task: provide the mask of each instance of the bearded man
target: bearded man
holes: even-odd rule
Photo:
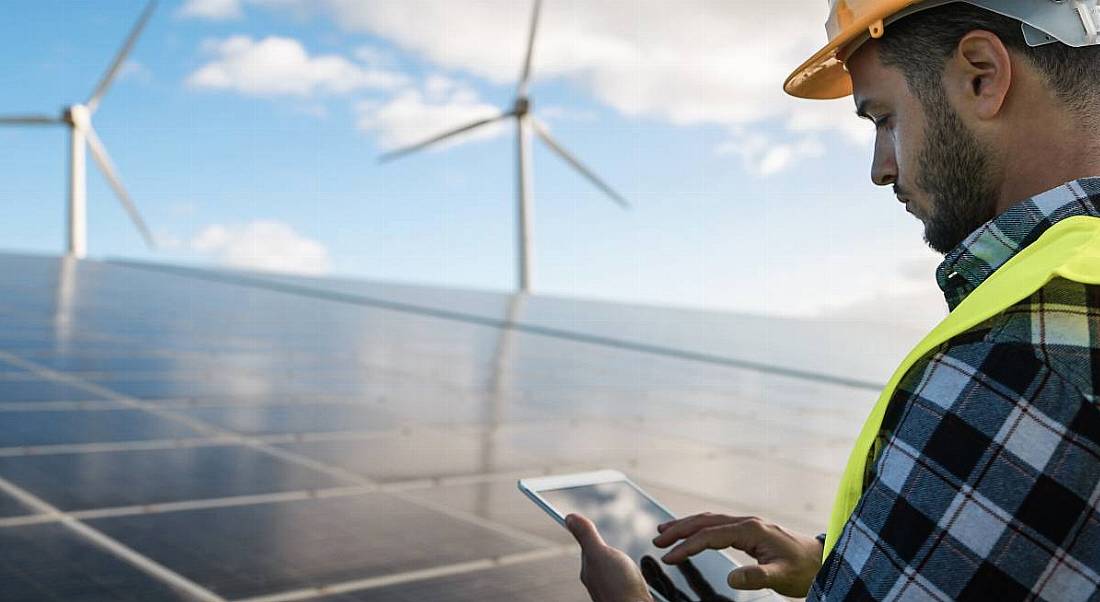
[[[831,0],[829,44],[796,70],[786,82],[787,92],[805,98],[854,97],[857,113],[877,129],[870,177],[876,185],[889,186],[910,213],[923,222],[926,244],[946,256],[935,275],[951,313],[903,362],[873,408],[849,460],[825,535],[799,535],[760,518],[703,514],[662,525],[654,543],[672,549],[663,560],[674,565],[707,548],[744,550],[759,562],[731,572],[729,585],[741,589],[771,588],[783,594],[826,600],[1100,600],[1100,251],[1100,41],[1100,10],[1094,0]],[[624,554],[603,544],[590,520],[573,514],[566,523],[583,548],[582,579],[596,602],[652,600],[640,572]]]

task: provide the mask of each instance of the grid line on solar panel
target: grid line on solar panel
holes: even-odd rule
[[[245,496],[126,507],[69,512],[69,516],[82,519],[139,514],[171,512],[197,508],[260,504],[299,499],[351,495],[367,491],[405,492],[475,484],[510,482],[519,477],[537,474],[549,474],[563,471],[563,466],[558,466],[512,472],[410,480],[369,487],[333,488],[298,491],[267,495]],[[39,516],[0,520],[0,526],[10,526],[59,520],[59,516]],[[719,504],[729,504],[730,500],[700,497],[696,491],[692,496],[698,499],[712,499]],[[577,466],[565,469],[574,471],[594,468]],[[751,513],[752,508],[742,508]],[[662,484],[665,489],[676,491]]]
[[[562,466],[558,465],[529,470],[426,479],[418,479],[367,486],[351,487],[337,487],[266,494],[192,500],[178,502],[72,511],[46,515],[34,515],[0,518],[0,528],[59,521],[68,519],[91,520],[102,518],[181,512],[200,509],[260,505],[314,499],[353,496],[374,492],[394,494],[404,499],[408,494],[413,496],[409,501],[429,509],[438,509],[442,507],[423,493],[447,488],[504,484],[511,493],[517,478],[592,470],[600,467],[595,465]],[[706,502],[711,507],[736,507],[741,514],[768,514],[786,524],[799,527],[808,532],[816,530],[816,523],[808,522],[806,516],[787,513],[773,508],[704,495],[696,491],[687,491],[675,485],[641,478],[637,481],[645,485]],[[463,511],[457,512],[443,507],[442,513],[509,535],[521,534],[518,538],[534,544],[542,544],[528,526],[520,527],[505,525],[505,529],[496,528],[502,523]]]
[[[820,449],[779,450],[791,453],[772,453],[762,454],[760,450],[749,448],[740,450],[735,446],[727,446],[722,453],[708,454],[702,457],[708,461],[722,462],[721,457],[737,459],[756,458],[762,461],[761,466],[771,466],[785,474],[791,468],[809,469],[817,473],[830,474],[835,472],[847,453],[847,444],[843,443],[823,456]],[[322,434],[313,437],[305,436],[279,436],[262,438],[263,442],[271,444],[306,441],[311,439],[319,441],[338,441],[362,439],[353,433]],[[91,453],[110,449],[92,447],[82,450],[62,447],[52,450],[6,450],[18,452],[9,455],[31,455],[35,453],[65,452],[80,451]],[[233,441],[223,438],[206,441],[162,441],[164,449],[207,443],[224,445]],[[623,456],[624,462],[617,463],[617,468],[635,470],[639,467],[634,456]],[[512,428],[539,429],[547,425],[531,424],[527,425],[508,425]],[[528,465],[532,472],[537,469],[552,472],[549,468],[539,467],[533,462]],[[369,433],[367,439],[385,437],[390,433]],[[471,427],[470,432],[487,432],[483,427]],[[374,476],[359,472],[353,467],[351,472],[360,476]],[[401,482],[416,485],[417,479],[406,479]],[[567,458],[561,461],[577,462],[578,458]],[[433,429],[422,429],[428,432],[446,433]],[[146,444],[138,444],[133,447],[153,447]],[[127,447],[119,444],[115,449]],[[410,477],[416,473],[405,473]],[[660,428],[654,434],[661,434]]]
[[[95,394],[100,398],[120,403],[124,405],[149,412],[189,426],[200,432],[206,432],[212,434],[218,434],[215,428],[173,413],[160,411],[155,408],[149,407],[137,400],[120,394],[110,389],[39,365],[19,357],[6,351],[0,350],[0,361],[31,371],[50,381],[71,386]]]
[[[151,576],[109,552],[95,545],[62,524],[32,525],[0,532],[0,570],[2,577],[0,596],[6,602],[148,602],[155,600],[162,602],[194,602],[196,598],[169,586],[164,581]]]
[[[94,401],[103,399],[100,395],[88,391],[79,387],[72,386],[66,383],[50,379],[37,378],[30,380],[23,380],[0,382],[0,398],[6,401],[30,403],[44,401]]]
[[[36,364],[0,350],[0,360],[24,369],[30,370],[49,378],[76,386],[131,407],[186,425],[215,437],[219,436],[232,438],[236,441],[287,461],[315,469],[359,485],[370,484],[368,480],[341,468],[329,466],[309,458],[287,452],[233,431],[211,425],[204,421],[155,407],[97,384],[85,382],[65,374]]]
[[[162,439],[187,439],[203,435],[190,426],[132,407],[123,407],[108,411],[46,411],[28,410],[1,414],[5,428],[0,430],[0,448],[30,447],[71,444]]]
[[[188,500],[178,502],[160,503],[55,512],[46,514],[41,513],[0,518],[0,528],[64,521],[69,519],[90,520],[101,518],[179,512],[200,509],[258,505],[283,502],[351,496],[374,492],[391,493],[404,493],[437,488],[489,483],[508,483],[511,487],[518,478],[552,474],[560,471],[561,467],[543,467],[530,470],[447,477],[415,479],[374,485],[324,488],[262,494]],[[582,470],[581,466],[569,470]]]
[[[1,447],[0,457],[13,456],[86,453],[137,450],[151,450],[224,445],[240,442],[240,434],[222,436],[183,438],[151,439],[128,441]],[[312,433],[306,432],[255,435],[248,438],[261,443],[278,444],[326,441],[357,441],[411,434],[418,429],[404,427],[393,431],[329,431]],[[456,425],[447,429],[452,432],[477,434],[484,431],[485,427]],[[429,426],[422,429],[433,431],[438,429]]]
[[[165,564],[174,567],[227,597],[240,598],[425,568],[533,550],[539,547],[501,536],[469,523],[455,520],[391,496],[369,493],[354,497],[289,502],[244,508],[219,508],[168,514],[99,519],[90,523]]]
[[[475,475],[469,475],[467,479],[451,481],[444,479],[421,479],[378,485],[314,489],[263,494],[189,500],[178,502],[77,510],[45,514],[41,513],[0,518],[0,528],[61,521],[70,519],[87,520],[111,517],[178,512],[200,509],[257,505],[281,502],[349,496],[370,492],[404,492],[462,483],[473,483],[505,480],[512,481],[521,476],[529,476],[534,473],[528,471],[522,473]],[[548,468],[538,474],[549,474]]]
[[[466,562],[392,574],[378,577],[327,584],[317,587],[241,599],[235,602],[293,602],[312,599],[320,596],[359,592],[433,579],[479,572],[498,568],[548,560],[561,556],[576,555],[575,546],[556,546],[547,548]]]
[[[102,401],[90,400],[88,401],[52,401],[30,402],[0,402],[0,412],[51,411],[68,411],[79,410],[84,411],[107,410],[118,410],[126,407],[114,401]]]
[[[63,517],[60,524],[77,534],[87,541],[98,546],[141,570],[173,587],[183,591],[197,599],[208,602],[226,602],[223,598],[142,554],[100,531],[80,521],[67,516],[56,508],[0,477],[0,490],[8,494],[45,515],[59,515]]]
[[[799,449],[818,444],[837,449],[842,455],[848,451],[848,439],[800,429],[793,430],[773,423],[768,431],[768,423],[724,424],[701,417],[688,417],[674,422],[637,420],[630,423],[632,428],[661,437],[665,444],[696,444],[709,436],[718,438],[708,442],[716,448],[710,455],[729,453],[769,460],[781,459],[783,464],[818,469],[820,464],[805,461],[798,453],[787,457],[773,456],[784,447],[780,444],[793,438]],[[490,434],[501,429],[512,431],[536,430],[550,426],[577,426],[578,422],[590,426],[620,426],[623,421],[602,417],[590,417],[579,421],[575,419],[554,421],[516,422],[493,426],[470,425],[406,427],[391,431],[346,431],[257,435],[250,437],[252,441],[272,445],[279,445],[342,441],[399,440],[421,433],[443,436]],[[76,454],[221,446],[238,442],[238,435],[225,436],[159,439],[131,441],[0,447],[0,458],[7,457]],[[696,419],[714,435],[696,429],[687,431],[693,435],[689,438],[680,424],[689,424]],[[782,440],[768,441],[769,432],[782,435]],[[671,427],[680,433],[668,435]]]
[[[400,489],[385,490],[385,492],[405,502],[425,508],[461,521],[481,527],[529,544],[537,546],[554,545],[554,542],[542,537],[502,523],[481,517],[474,513],[456,509],[425,499],[411,495]]]
[[[167,400],[162,402],[158,400],[157,404],[165,407],[175,407],[186,406],[207,405],[215,401],[211,401],[191,400],[183,402],[171,400]],[[681,406],[685,409],[697,411],[706,411],[717,415],[721,415],[713,410],[701,410],[688,403],[679,403],[675,400],[663,400],[664,405],[674,405]],[[334,398],[327,400],[318,400],[327,403],[340,403],[343,398]],[[806,410],[797,410],[802,411],[813,412],[813,407]],[[69,406],[59,406],[59,410]],[[745,414],[741,414],[738,418],[744,418]],[[384,403],[384,401],[378,401],[378,403]],[[17,406],[22,409],[25,406]],[[105,410],[107,406],[102,406]],[[266,405],[261,403],[259,405]]]
[[[709,403],[721,403],[727,407],[731,403],[731,399],[736,399],[738,406],[745,406],[742,417],[745,411],[775,412],[775,404],[769,404],[767,400],[743,395],[730,395],[727,391],[691,390],[679,390],[674,392],[640,391],[639,396],[650,399],[650,406],[664,407],[677,406],[698,411]],[[263,404],[268,402],[249,399],[223,399],[211,398],[207,399],[192,398],[184,399],[155,399],[155,403],[170,407],[187,404],[202,405],[228,403],[236,405]],[[835,417],[838,409],[832,406],[827,408],[808,404],[795,408],[801,413]],[[586,387],[576,393],[583,393],[586,403],[594,403],[599,401],[599,392]],[[480,391],[454,387],[454,394],[464,398],[471,398],[483,393]],[[294,401],[311,401],[305,396],[280,396],[277,402],[281,403]],[[316,395],[312,397],[312,402],[337,403],[346,397],[338,396],[322,399]],[[509,399],[523,399],[528,396],[521,392],[509,395]],[[820,392],[815,395],[811,392],[806,398],[820,398]],[[386,402],[383,394],[376,400],[379,404]],[[691,398],[692,402],[680,402],[681,398]],[[714,397],[718,401],[706,402],[707,397]],[[417,377],[416,382],[422,381],[421,377]],[[21,404],[12,407],[26,407]],[[841,407],[839,411],[847,414]]]
[[[62,521],[67,519],[92,520],[104,518],[151,514],[160,514],[201,509],[247,506],[294,501],[352,496],[370,492],[385,491],[381,486],[357,486],[355,487],[337,487],[229,497],[191,500],[175,502],[68,511],[58,515],[32,515],[0,519],[0,528],[25,524]]]
[[[217,446],[235,443],[236,437],[205,437],[200,438],[150,439],[134,441],[104,442],[4,447],[0,449],[0,457],[40,456],[44,455],[77,454],[86,454],[107,452],[176,449],[184,448]]]
[[[16,498],[4,493],[0,493],[0,521],[13,517],[21,517],[36,513],[36,511]]]
[[[297,373],[289,366],[277,369],[269,365],[262,371],[239,368],[221,361],[217,366],[201,370],[181,369],[150,371],[79,371],[41,364],[45,367],[58,370],[70,377],[106,386],[145,399],[153,398],[165,402],[201,400],[217,401],[222,394],[218,381],[231,373],[233,380],[220,385],[238,385],[247,383],[263,392],[264,398],[276,397],[291,398],[360,398],[372,388],[413,385],[418,388],[439,387],[441,392],[466,397],[480,392],[466,383],[450,381],[421,372],[386,369],[367,364],[332,371],[312,370],[305,374]],[[279,391],[278,386],[307,386],[321,384],[330,390],[335,384],[351,388],[355,394],[322,393],[311,389],[308,394]],[[36,373],[30,372],[7,380],[14,383],[37,379]],[[213,390],[201,383],[212,380]],[[31,361],[28,354],[15,354]]]

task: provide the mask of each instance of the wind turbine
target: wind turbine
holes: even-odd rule
[[[517,139],[517,237],[518,291],[530,292],[532,280],[532,207],[533,201],[531,175],[531,131],[551,150],[624,209],[631,208],[628,202],[553,138],[544,124],[531,114],[531,101],[528,95],[528,88],[531,77],[532,60],[542,1],[535,0],[531,19],[525,59],[514,102],[512,108],[496,116],[479,120],[435,136],[419,143],[383,154],[379,158],[383,163],[426,148],[457,135],[506,119],[515,119]]]
[[[86,102],[67,106],[59,117],[47,115],[22,115],[0,116],[0,126],[41,125],[67,125],[70,131],[70,165],[68,219],[67,256],[82,260],[86,255],[86,171],[85,148],[90,149],[93,158],[108,181],[122,205],[150,248],[155,248],[154,239],[117,175],[113,162],[92,126],[91,118],[99,107],[103,97],[117,76],[153,11],[157,0],[151,0],[143,11],[114,60]]]

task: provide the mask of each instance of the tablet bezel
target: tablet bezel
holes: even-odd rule
[[[565,526],[565,515],[540,495],[541,491],[561,489],[611,483],[624,482],[628,484],[672,519],[677,518],[669,509],[654,498],[620,471],[607,469],[590,472],[548,476],[520,479],[517,484],[520,490],[528,497],[556,520],[560,525]]]

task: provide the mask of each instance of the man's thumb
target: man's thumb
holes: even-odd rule
[[[730,586],[735,589],[746,590],[754,590],[766,588],[770,586],[768,568],[764,565],[757,564],[740,567],[731,572],[728,576],[727,581]]]
[[[582,548],[587,548],[594,545],[603,545],[604,543],[594,524],[588,519],[582,515],[578,514],[571,514],[566,517],[566,526]]]

